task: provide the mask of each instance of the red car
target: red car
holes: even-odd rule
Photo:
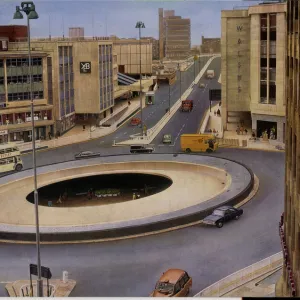
[[[137,126],[141,124],[141,120],[138,118],[132,118],[130,124],[130,125],[135,126]]]

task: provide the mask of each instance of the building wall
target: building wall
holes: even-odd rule
[[[159,58],[161,61],[164,57],[164,19],[163,15],[164,13],[163,8],[159,8]]]
[[[141,40],[141,51],[140,48],[140,44],[139,40],[130,39],[130,40],[123,39],[121,40],[113,40],[114,46],[114,50],[117,55],[117,63],[120,69],[124,65],[124,73],[131,75],[136,75],[140,73],[140,50],[141,52],[141,63],[142,61],[141,70],[141,74],[152,74],[152,44],[150,40]]]
[[[219,38],[206,38],[203,36],[202,35],[201,44],[201,53],[220,53],[221,51],[221,39]]]
[[[285,188],[284,211],[284,233],[288,254],[288,262],[290,265],[295,284],[295,296],[300,297],[300,240],[300,214],[299,205],[300,183],[300,120],[299,77],[300,79],[299,64],[300,60],[299,53],[299,36],[300,20],[299,1],[295,1],[287,0],[287,63],[286,78],[287,82],[286,107],[286,148],[285,155],[286,159],[285,164]],[[283,266],[283,275],[277,284],[276,291],[276,297],[283,296],[292,296],[291,284],[289,282],[289,273],[285,264]]]
[[[222,118],[224,128],[227,129],[227,118],[230,112],[245,112],[250,111],[250,92],[249,88],[250,82],[250,42],[249,38],[250,32],[250,21],[247,10],[236,10],[234,11],[222,11],[222,22],[221,45],[221,66],[222,88],[222,105],[223,109]]]
[[[19,39],[26,38],[27,36],[27,26],[23,25],[4,25],[0,26],[0,38],[3,37],[4,37],[8,38],[10,42],[14,42],[18,40]]]

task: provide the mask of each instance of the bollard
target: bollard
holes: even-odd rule
[[[67,271],[63,271],[63,283],[68,283],[68,272]]]

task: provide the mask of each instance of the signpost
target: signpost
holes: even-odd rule
[[[80,62],[80,73],[91,73],[91,62]]]
[[[46,278],[47,280],[47,296],[50,297],[49,283],[49,279],[53,278],[50,270],[48,267],[45,267],[41,266],[41,277]],[[33,288],[32,279],[32,275],[38,276],[38,269],[36,264],[30,264],[30,283],[31,293],[31,297],[33,297]]]

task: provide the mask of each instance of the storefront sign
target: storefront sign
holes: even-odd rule
[[[91,62],[80,62],[80,73],[91,73]]]
[[[8,133],[8,131],[6,130],[0,130],[0,135],[7,135]]]
[[[31,122],[31,117],[26,117],[26,122]],[[35,116],[34,119],[36,121],[40,120],[39,119],[38,116]]]

